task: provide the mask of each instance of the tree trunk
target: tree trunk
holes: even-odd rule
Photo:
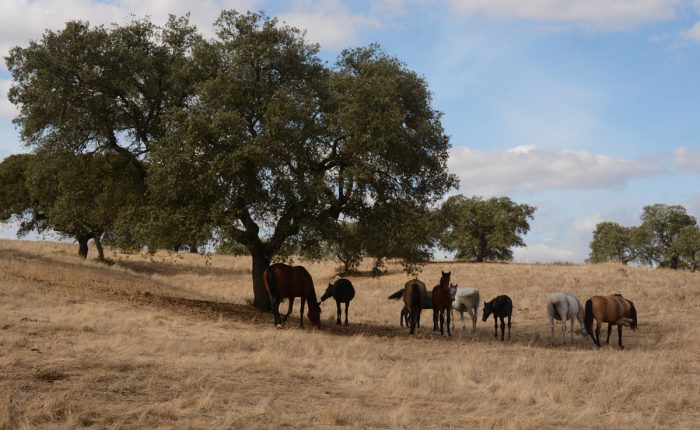
[[[678,269],[679,262],[679,258],[676,256],[672,256],[670,259],[669,264],[669,268],[674,270]]]
[[[253,305],[258,308],[265,311],[271,311],[271,302],[264,285],[263,274],[270,264],[270,257],[259,251],[252,251],[252,270],[253,290],[254,296]]]
[[[93,239],[98,255],[98,259],[96,259],[100,262],[104,262],[104,251],[101,243],[101,239],[99,234],[93,238]]]
[[[198,254],[198,249],[196,245],[188,245],[190,254],[191,253]]]
[[[90,239],[90,237],[86,235],[80,235],[75,237],[79,244],[79,256],[83,258],[84,259],[86,259],[88,255],[88,242]]]

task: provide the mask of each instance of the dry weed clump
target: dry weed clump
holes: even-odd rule
[[[698,331],[700,300],[700,274],[607,265],[461,264],[440,261],[426,266],[420,277],[430,287],[437,283],[441,270],[452,270],[452,282],[480,289],[483,301],[502,293],[512,296],[514,304],[512,342],[498,342],[493,337],[493,322],[478,322],[476,337],[462,333],[460,320],[452,338],[433,334],[431,312],[422,315],[422,326],[414,338],[398,326],[401,304],[385,298],[408,280],[398,267],[391,266],[387,275],[377,279],[363,275],[350,277],[358,293],[350,308],[350,327],[336,327],[333,301],[323,304],[323,329],[298,329],[298,306],[284,330],[275,330],[270,316],[246,305],[251,296],[249,262],[246,258],[181,254],[125,255],[107,249],[110,266],[77,259],[71,245],[0,240],[0,428],[94,427],[99,428],[275,428],[286,427],[339,428],[544,428],[696,428],[700,418],[700,335]],[[552,346],[545,308],[546,295],[553,291],[573,291],[582,301],[595,294],[621,293],[634,301],[639,313],[639,332],[624,331],[626,350],[611,346],[596,350],[589,338],[576,337],[574,344],[562,345],[558,329]],[[333,278],[334,263],[307,264],[319,294]]]

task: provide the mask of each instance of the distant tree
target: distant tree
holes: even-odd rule
[[[104,261],[102,241],[111,232],[123,208],[137,206],[142,202],[144,191],[143,173],[140,165],[132,160],[116,154],[83,154],[75,155],[71,152],[38,152],[34,163],[30,164],[27,174],[29,193],[44,211],[44,217],[41,229],[51,229],[64,235],[75,237],[79,244],[79,255],[86,259],[88,252],[88,241],[92,239],[98,252],[98,261]]]
[[[528,232],[530,228],[529,222],[533,217],[536,208],[525,204],[516,204],[507,197],[484,199],[480,197],[474,197],[468,198],[460,195],[449,197],[441,209],[441,217],[443,221],[445,230],[440,241],[441,247],[449,251],[456,251],[456,257],[462,259],[471,259],[477,262],[490,261],[508,261],[513,259],[511,247],[525,246],[522,236]]]
[[[592,263],[599,263],[612,261],[619,262],[625,265],[636,258],[636,254],[635,249],[632,245],[633,240],[632,236],[634,227],[624,227],[614,222],[602,222],[597,224],[593,234],[593,238],[590,244],[591,251],[589,255],[588,261]]]
[[[0,222],[6,222],[15,217],[20,219],[26,216],[32,217],[31,211],[37,209],[36,205],[31,200],[27,186],[26,172],[29,165],[34,158],[34,154],[18,154],[8,156],[0,162]]]
[[[440,113],[433,110],[426,82],[395,59],[383,53],[375,46],[344,51],[331,69],[318,58],[318,46],[306,43],[301,32],[258,13],[241,14],[224,11],[216,24],[216,39],[200,45],[193,58],[207,73],[208,78],[198,85],[190,103],[168,114],[167,133],[150,152],[149,179],[153,221],[163,233],[171,231],[186,217],[194,217],[202,232],[212,232],[224,241],[242,244],[251,254],[254,305],[268,311],[269,302],[261,277],[272,259],[292,243],[308,243],[308,238],[327,238],[341,218],[361,222],[373,218],[377,204],[402,202],[418,208],[434,203],[457,182],[445,167],[450,143],[440,124]],[[157,233],[149,238],[155,246],[163,245],[167,236]]]
[[[686,267],[693,271],[700,269],[700,227],[696,226],[686,226],[681,229],[671,246],[671,254],[678,256],[679,262]]]
[[[678,238],[685,227],[697,225],[695,217],[688,215],[684,206],[676,205],[655,204],[644,207],[637,240],[639,247],[639,260],[644,264],[657,265],[674,269],[679,268],[680,257],[673,245],[674,241]]]

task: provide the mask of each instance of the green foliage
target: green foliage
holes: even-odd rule
[[[168,115],[166,125],[167,133],[150,152],[149,177],[150,195],[161,222],[168,225],[171,216],[185,210],[207,231],[215,231],[224,240],[242,244],[254,255],[268,260],[294,245],[303,244],[310,256],[334,251],[322,248],[343,242],[336,250],[358,246],[349,244],[338,222],[342,215],[364,226],[384,213],[380,203],[401,201],[419,208],[439,199],[457,180],[446,169],[449,142],[439,123],[440,114],[432,109],[426,83],[375,46],[342,52],[336,68],[329,68],[318,59],[318,47],[307,43],[300,32],[261,14],[224,12],[216,24],[218,38],[210,43],[202,43],[194,53],[194,61],[207,70],[207,77],[198,85],[191,104]]]
[[[588,261],[595,263],[607,261],[619,261],[625,264],[631,261],[637,261],[642,264],[675,269],[686,267],[696,270],[700,247],[700,235],[695,217],[688,215],[684,206],[676,205],[655,204],[644,207],[641,217],[642,224],[637,227],[622,227],[612,222],[599,223],[596,227],[591,244],[591,252]]]
[[[261,13],[222,12],[215,24],[216,38],[207,41],[183,18],[172,18],[163,28],[137,19],[122,26],[92,27],[82,22],[69,22],[61,31],[46,31],[42,40],[12,49],[6,63],[15,80],[8,97],[21,110],[16,122],[26,143],[44,151],[66,150],[75,154],[117,154],[141,167],[147,190],[145,204],[124,206],[109,227],[112,238],[123,246],[149,245],[149,249],[207,242],[213,238],[245,247],[252,257],[255,304],[267,309],[261,273],[274,256],[285,256],[299,245],[310,246],[343,241],[343,250],[351,248],[349,235],[344,237],[338,220],[351,220],[363,228],[386,227],[370,251],[380,258],[402,258],[410,266],[426,259],[428,242],[419,240],[425,208],[435,203],[458,182],[446,167],[449,145],[424,80],[375,46],[343,51],[334,67],[319,60],[319,46],[306,42],[303,33]],[[56,219],[76,225],[79,213],[72,209],[94,199],[63,189],[51,206]],[[87,186],[73,177],[66,177],[64,182]],[[308,254],[323,254],[324,249],[307,249]],[[397,216],[396,220],[382,220],[384,216]],[[416,226],[415,231],[398,227]]]
[[[684,227],[696,225],[696,219],[688,214],[683,206],[677,205],[654,204],[643,208],[643,213],[641,217],[642,223],[640,227],[645,238],[639,257],[641,262],[645,264],[656,264],[662,267],[668,267],[674,269],[678,268],[679,257],[671,246],[679,236]]]
[[[637,247],[632,246],[635,227],[625,227],[613,222],[603,222],[597,224],[590,245],[591,250],[588,261],[592,263],[599,263],[611,261],[620,262],[625,265],[636,258],[636,251]]]
[[[36,207],[32,203],[27,186],[26,171],[28,166],[34,157],[32,154],[19,154],[6,157],[0,164],[0,222],[6,222],[14,216],[21,217]]]
[[[696,226],[686,226],[682,228],[672,244],[669,254],[677,256],[681,264],[693,271],[700,269],[700,227]]]
[[[511,261],[513,256],[511,248],[515,246],[525,246],[521,236],[528,232],[530,228],[528,220],[532,219],[536,208],[525,204],[516,204],[507,197],[484,199],[480,197],[474,197],[468,198],[461,195],[449,197],[441,209],[441,216],[445,231],[441,238],[440,243],[444,249],[457,252],[457,258],[474,260],[478,262],[489,261]]]

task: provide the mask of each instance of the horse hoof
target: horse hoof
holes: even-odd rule
[[[277,329],[281,329],[282,327],[282,325],[281,324],[277,324],[276,327]]]
[[[344,325],[347,326],[349,326],[349,323],[346,321]]]
[[[341,321],[336,321],[336,325],[341,325]]]

